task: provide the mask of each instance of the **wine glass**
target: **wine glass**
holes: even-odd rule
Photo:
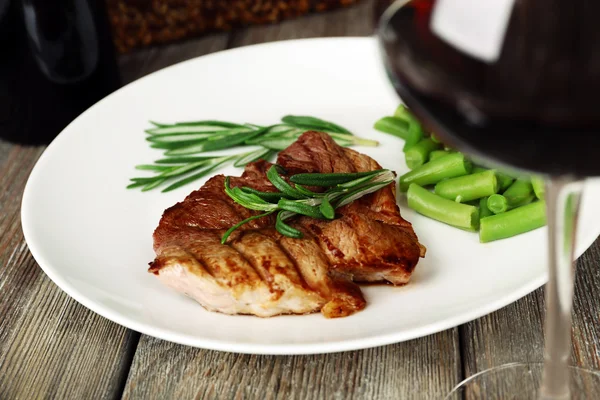
[[[585,177],[600,175],[600,164],[595,153],[600,146],[600,121],[595,97],[600,87],[600,62],[591,56],[600,50],[600,40],[593,39],[600,3],[573,0],[568,3],[569,13],[557,8],[567,2],[540,0],[401,0],[396,2],[378,1],[376,7],[387,6],[378,23],[377,34],[386,72],[398,94],[422,123],[446,144],[467,154],[476,162],[494,168],[503,168],[515,174],[535,173],[545,177],[549,254],[549,281],[546,287],[547,305],[545,355],[543,364],[510,364],[482,372],[463,381],[447,398],[549,399],[596,398],[600,392],[600,373],[567,366],[570,355],[571,316],[574,280],[574,249],[577,215]]]

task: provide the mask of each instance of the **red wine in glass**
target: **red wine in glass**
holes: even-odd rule
[[[388,14],[389,19],[380,34],[386,69],[401,97],[428,126],[451,144],[477,158],[482,158],[489,162],[552,175],[572,174],[580,176],[600,175],[600,163],[597,158],[600,141],[600,31],[597,27],[597,17],[600,13],[600,3],[591,1],[563,1],[549,0],[519,1],[513,8],[497,60],[491,64],[465,53],[432,31],[432,17],[436,2],[432,0],[414,0]]]

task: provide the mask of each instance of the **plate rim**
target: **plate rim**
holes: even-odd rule
[[[172,332],[130,319],[86,297],[84,293],[72,285],[57,272],[31,239],[34,228],[29,216],[27,204],[31,202],[32,183],[40,173],[56,145],[70,136],[70,126],[83,118],[101,104],[110,101],[113,96],[143,80],[153,78],[157,75],[165,73],[184,64],[228,53],[251,51],[259,47],[273,47],[299,43],[346,41],[375,42],[373,37],[335,37],[280,40],[223,50],[189,59],[158,70],[133,81],[100,100],[86,110],[64,128],[46,148],[35,164],[28,176],[21,201],[21,226],[26,243],[33,257],[45,274],[63,291],[83,306],[105,318],[126,328],[164,340],[184,345],[206,349],[244,354],[279,355],[294,355],[323,354],[365,349],[397,343],[430,335],[458,326],[491,313],[509,305],[537,289],[547,282],[547,270],[540,276],[531,279],[506,295],[494,301],[478,304],[469,311],[432,323],[398,332],[372,335],[364,338],[344,339],[333,342],[290,344],[254,344],[194,337],[186,334]],[[595,242],[596,236],[578,239],[577,252],[578,258]]]

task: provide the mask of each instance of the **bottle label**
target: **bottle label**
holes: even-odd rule
[[[493,63],[499,58],[515,0],[436,0],[431,20],[431,30],[439,37],[457,49],[473,57],[488,63]]]

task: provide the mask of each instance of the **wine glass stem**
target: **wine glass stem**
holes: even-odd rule
[[[574,283],[574,250],[577,215],[584,181],[570,177],[556,177],[549,180],[546,185],[546,195],[548,226],[549,250],[549,281],[546,287],[546,297],[547,311],[545,327],[546,335],[544,369],[540,400],[569,399],[569,376],[567,368],[570,359],[571,339],[571,317]]]

